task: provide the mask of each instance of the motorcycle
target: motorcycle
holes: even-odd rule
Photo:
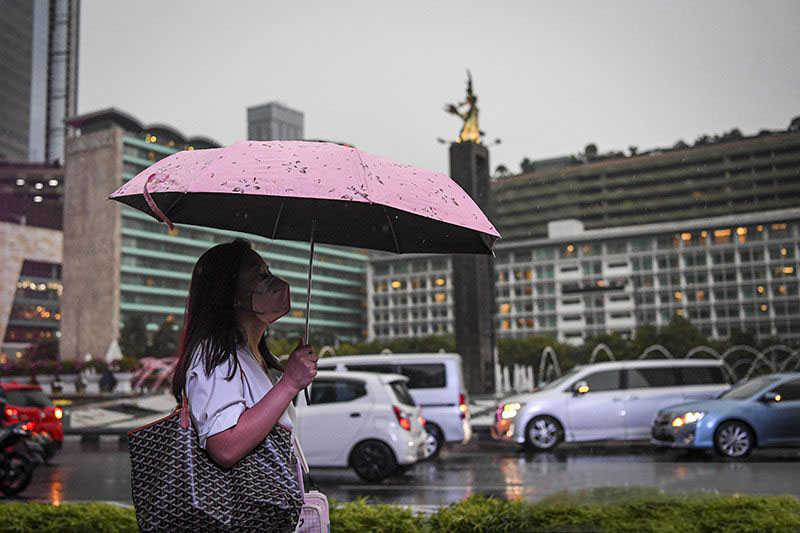
[[[32,454],[28,439],[30,432],[23,428],[24,423],[19,423],[0,428],[0,491],[9,496],[18,494],[24,490],[30,482],[35,468],[39,459],[36,455],[36,446],[32,446],[34,450]]]
[[[56,449],[52,438],[45,433],[33,433],[29,435],[29,440],[27,444],[29,451],[38,464],[49,463],[49,460],[54,456]]]

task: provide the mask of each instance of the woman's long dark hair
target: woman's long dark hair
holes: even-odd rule
[[[172,391],[179,404],[186,382],[186,375],[195,353],[202,345],[203,368],[208,376],[214,368],[231,358],[233,363],[227,381],[232,379],[240,365],[236,349],[237,345],[247,341],[246,336],[235,320],[234,303],[239,280],[239,269],[246,252],[253,249],[249,241],[238,238],[231,242],[217,245],[203,253],[195,265],[191,279],[180,343],[177,354],[178,360],[172,379]],[[282,370],[277,359],[268,349],[265,335],[259,341],[259,351],[268,368]]]

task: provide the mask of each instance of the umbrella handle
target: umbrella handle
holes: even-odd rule
[[[150,208],[168,227],[171,232],[175,229],[171,221],[156,204],[148,190],[148,186],[151,181],[158,173],[152,173],[147,179],[143,187],[143,195],[146,202]]]

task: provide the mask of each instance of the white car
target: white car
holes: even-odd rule
[[[358,372],[339,372],[319,371],[310,388],[311,405],[307,405],[303,394],[298,395],[296,415],[297,431],[307,462],[313,467],[352,467],[358,476],[367,481],[379,481],[426,458],[426,434],[420,408],[416,405],[407,388],[407,376]]]
[[[536,392],[518,395],[505,400],[498,406],[491,434],[495,439],[513,441],[540,450],[552,449],[561,441],[572,442],[605,440],[636,440],[649,439],[652,425],[660,408],[687,401],[714,397],[730,387],[732,381],[721,360],[641,360],[608,362],[576,367]]]
[[[429,435],[427,452],[430,457],[436,457],[444,443],[467,443],[472,436],[468,407],[468,401],[462,369],[461,355],[455,353],[415,353],[411,354],[378,354],[325,357],[319,361],[319,370],[356,371],[400,374],[409,377],[408,387],[413,398],[422,408],[422,413],[427,422],[425,428]]]

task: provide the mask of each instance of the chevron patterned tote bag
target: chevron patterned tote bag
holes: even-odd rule
[[[302,491],[295,473],[297,459],[292,446],[291,432],[277,423],[262,443],[230,469],[219,466],[200,446],[194,427],[189,418],[188,405],[184,396],[182,404],[169,415],[153,423],[131,430],[127,435],[132,471],[131,480],[133,501],[140,530],[145,532],[166,531],[274,532],[294,531],[304,502]]]

